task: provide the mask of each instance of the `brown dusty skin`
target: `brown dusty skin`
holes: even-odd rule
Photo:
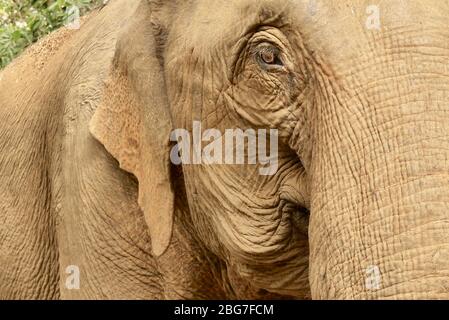
[[[106,6],[83,20],[81,30],[61,29],[33,46],[0,74],[0,298],[51,299],[198,299],[317,298],[346,299],[449,298],[449,130],[449,0],[379,1],[381,29],[366,28],[368,0],[317,0],[313,11],[307,1],[271,0],[214,1],[201,0],[183,1],[111,0]],[[171,165],[169,135],[174,128],[192,129],[193,121],[200,121],[204,129],[271,128],[279,131],[279,169],[273,176],[259,176],[260,165]],[[80,268],[80,290],[67,290],[65,269],[73,264]],[[378,288],[369,287],[367,278],[372,267],[379,271]]]

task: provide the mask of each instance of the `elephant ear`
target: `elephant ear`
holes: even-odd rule
[[[157,47],[150,21],[150,9],[147,1],[142,1],[131,20],[127,24],[117,41],[116,50],[109,78],[106,83],[103,98],[90,121],[90,131],[96,139],[102,143],[107,151],[118,160],[121,168],[135,175],[138,181],[139,192],[138,197],[138,202],[147,223],[151,239],[153,255],[159,256],[165,252],[170,242],[173,224],[174,200],[174,193],[170,178],[170,143],[169,138],[172,126],[162,69],[159,60],[156,56]]]

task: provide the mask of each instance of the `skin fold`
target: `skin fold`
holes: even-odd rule
[[[0,299],[390,299],[449,298],[449,147],[449,0],[379,1],[380,29],[367,28],[369,0],[315,0],[312,11],[309,1],[271,0],[212,1],[202,0],[181,1],[111,0],[105,7],[83,19],[81,30],[59,30],[34,45],[0,74]],[[200,121],[203,129],[277,129],[279,138],[278,171],[272,176],[259,175],[260,164],[233,165],[199,164],[176,166],[170,162],[170,133],[178,127],[191,131],[194,121]],[[67,266],[80,267],[80,289],[67,289]],[[368,285],[372,270],[377,270],[375,287]]]

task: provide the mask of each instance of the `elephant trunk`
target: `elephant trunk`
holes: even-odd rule
[[[432,64],[435,73],[427,66],[428,73],[404,73],[400,71],[401,66],[396,63],[379,66],[371,75],[376,79],[365,79],[366,86],[355,85],[362,79],[354,73],[343,85],[347,90],[331,92],[329,100],[316,109],[314,133],[315,141],[308,170],[311,177],[310,264],[310,284],[313,298],[359,299],[372,298],[449,298],[449,74],[436,63]]]

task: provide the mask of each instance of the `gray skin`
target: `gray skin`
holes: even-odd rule
[[[39,43],[0,74],[1,127],[0,152],[0,298],[141,298],[152,299],[185,298],[449,298],[446,282],[449,277],[449,38],[449,1],[380,1],[381,30],[366,29],[368,1],[316,1],[316,11],[305,1],[170,1],[114,1],[89,16],[78,31],[61,30]],[[171,165],[169,135],[174,128],[191,129],[193,121],[201,121],[203,129],[270,128],[279,130],[279,170],[272,176],[257,175],[260,165]],[[70,265],[80,266],[81,290],[67,290],[65,269]],[[377,287],[367,285],[374,269],[379,271]],[[273,52],[281,63],[267,61],[266,51]]]

